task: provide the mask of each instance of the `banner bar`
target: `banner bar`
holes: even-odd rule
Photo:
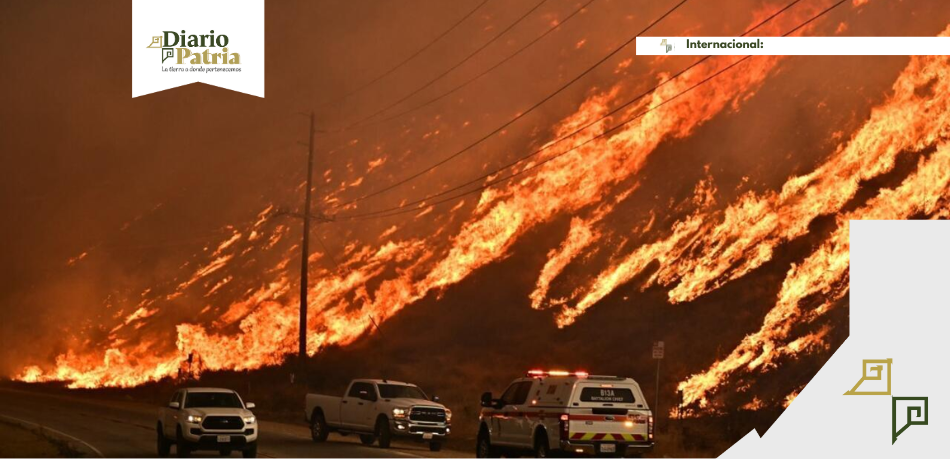
[[[883,56],[942,55],[950,55],[950,37],[810,37],[637,37],[636,42],[636,55],[730,55],[734,56],[755,55],[879,55]]]

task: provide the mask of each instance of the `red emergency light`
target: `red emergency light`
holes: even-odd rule
[[[562,377],[571,376],[581,378],[587,378],[589,375],[589,373],[585,371],[579,371],[571,372],[560,370],[541,370],[535,369],[527,372],[527,377]]]

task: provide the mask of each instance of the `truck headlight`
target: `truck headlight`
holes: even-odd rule
[[[408,410],[404,408],[400,408],[396,407],[398,408],[393,408],[392,412],[395,419],[405,419],[408,413]]]
[[[242,418],[245,424],[254,424],[256,421],[256,417],[254,416],[247,416]]]
[[[199,424],[202,422],[203,418],[204,417],[200,416],[188,415],[186,419],[187,419],[187,422],[192,423]]]
[[[446,423],[451,422],[452,415],[452,411],[450,409],[446,408],[445,407],[445,411]]]

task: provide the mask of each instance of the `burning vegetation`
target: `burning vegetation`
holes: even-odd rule
[[[849,134],[840,133],[829,143],[814,142],[816,161],[804,171],[786,172],[781,182],[753,187],[746,176],[734,190],[723,190],[715,169],[706,164],[701,179],[674,182],[683,189],[654,200],[663,190],[644,172],[655,156],[675,154],[670,145],[682,144],[717,121],[741,115],[771,80],[804,60],[764,56],[747,59],[725,56],[706,60],[681,74],[660,59],[645,81],[628,59],[611,72],[611,84],[590,91],[571,113],[538,135],[539,153],[481,180],[492,185],[454,200],[399,198],[395,213],[382,213],[378,231],[360,238],[348,230],[336,251],[322,247],[311,255],[307,352],[312,355],[378,334],[398,314],[427,298],[438,305],[452,288],[523,250],[543,254],[541,263],[507,277],[520,288],[504,286],[509,308],[527,308],[548,314],[547,328],[566,333],[612,296],[634,297],[624,307],[639,308],[650,292],[663,291],[665,307],[688,311],[731,285],[761,276],[764,267],[780,263],[780,277],[764,299],[735,298],[735,310],[763,307],[760,324],[718,344],[728,347],[711,360],[680,363],[675,417],[788,406],[801,390],[799,383],[785,385],[772,397],[751,393],[740,402],[728,399],[784,364],[808,356],[826,357],[834,344],[830,336],[848,325],[830,313],[846,306],[848,290],[848,220],[856,219],[945,218],[950,212],[950,60],[945,56],[912,57],[893,81],[889,92]],[[280,364],[296,351],[298,318],[294,266],[300,263],[294,223],[281,215],[276,201],[243,223],[227,226],[224,236],[185,261],[176,278],[107,300],[115,312],[104,339],[85,343],[59,355],[54,362],[26,366],[15,378],[27,382],[65,381],[72,388],[130,387],[181,375],[223,370],[253,370]],[[368,161],[343,161],[322,175],[324,190],[319,201],[336,215],[338,226],[363,211],[376,209],[370,201],[353,201],[373,183],[406,175],[392,169],[407,153],[371,148]],[[822,33],[844,28],[818,18],[829,2],[801,2],[759,26],[751,36]],[[774,6],[757,12],[745,31],[782,8]],[[78,267],[97,254],[85,251],[67,263]],[[806,237],[792,258],[775,254]],[[185,318],[172,311],[184,304],[189,308]],[[581,40],[577,52],[595,52]],[[438,137],[440,128],[415,135]],[[357,148],[356,138],[344,148]],[[302,190],[292,186],[286,196]]]

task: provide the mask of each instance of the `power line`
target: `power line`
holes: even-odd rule
[[[536,4],[523,14],[515,21],[465,57],[457,63],[401,98],[389,104],[369,115],[342,128],[336,129],[333,131],[346,131],[358,126],[395,107],[424,90],[450,73],[463,65],[489,46],[502,36],[519,24],[548,0],[541,0]]]
[[[636,37],[645,33],[688,1],[689,0],[681,0],[672,8],[648,25],[642,30],[562,86],[527,109],[474,142],[437,162],[392,184],[348,201],[334,205],[333,208],[340,208],[379,195],[411,181],[440,166],[445,164],[463,154],[506,128],[522,118],[565,90],[600,65],[608,60],[634,41]]]
[[[348,98],[362,91],[390,75],[417,57],[454,30],[484,6],[489,0],[482,0],[479,4],[451,26],[430,41],[425,45],[395,65],[371,80],[356,88],[330,101],[323,102],[320,106],[332,105]]]
[[[464,188],[523,162],[564,141],[582,132],[619,112],[625,108],[645,97],[704,62],[713,56],[705,56],[658,84],[622,104],[606,114],[566,135],[560,137],[540,148],[507,164],[452,188],[441,191],[410,202],[404,203],[394,208],[360,214],[362,216],[366,216],[385,213],[395,209],[403,208],[423,203],[431,199],[449,194]],[[740,37],[748,35],[800,2],[802,0],[794,0],[741,34]]]
[[[711,80],[751,58],[751,55],[747,55],[662,102],[635,115],[596,136],[529,167],[500,178],[491,180],[474,189],[443,199],[430,203],[428,207],[450,202],[507,181],[541,167],[545,164],[580,148],[598,139],[603,138],[617,130],[676,99]],[[420,211],[419,207],[408,208],[404,205],[384,210],[347,216],[338,217],[339,220],[362,220],[387,217],[412,212]],[[830,6],[816,15],[782,35],[787,36],[792,34],[846,2],[848,0],[839,0],[838,2]],[[789,8],[800,0],[796,0],[762,23],[766,22]],[[677,76],[709,57],[707,56],[677,74]],[[511,165],[496,170],[490,174],[498,173]],[[670,81],[674,76],[657,86],[657,87]],[[530,156],[537,154],[541,150],[534,152]],[[515,164],[525,158],[511,164]],[[448,190],[442,194],[448,194]]]
[[[596,0],[589,0],[576,9],[563,19],[532,40],[528,42],[516,51],[482,72],[447,91],[423,103],[384,118],[354,126],[356,129],[369,127],[385,123],[401,117],[426,107],[451,95],[510,61],[535,44],[556,30],[576,16],[592,4]]]
[[[454,196],[434,202],[427,207],[453,201],[464,196],[478,192],[521,175],[525,173],[538,168],[551,161],[569,153],[611,133],[674,100],[752,57],[752,55],[744,57],[670,98],[630,118],[600,134],[582,143],[532,166],[502,178],[492,180],[476,188]],[[419,211],[419,208],[406,208],[408,204],[389,209],[361,214],[340,217],[340,220],[360,220],[385,217]],[[782,35],[787,36],[797,31],[831,11],[848,0],[840,0],[811,18]],[[796,0],[748,31],[744,35],[757,28],[800,1]],[[657,86],[661,86],[711,56],[707,56]],[[495,174],[527,158],[526,157],[481,177],[482,178]],[[532,153],[527,156],[533,156],[544,149]],[[452,191],[447,190],[439,194],[446,194]],[[587,129],[592,123],[579,130]],[[424,202],[425,199],[413,202]],[[464,186],[454,188],[459,189]]]
[[[334,267],[338,273],[342,271],[340,265],[337,260],[337,259],[330,250],[325,242],[321,237],[317,237],[316,239],[324,250],[324,252],[332,263]]]
[[[547,163],[576,150],[594,141],[602,138],[635,120],[672,101],[686,93],[746,60],[752,56],[746,56],[687,89],[649,109],[645,110],[596,136],[529,167],[500,178],[491,180],[476,188],[432,203],[427,207],[453,201],[464,196],[478,192],[504,182],[540,167]],[[387,211],[380,211],[358,215],[337,217],[337,220],[357,220],[378,217],[385,217],[418,211],[420,208],[402,208],[393,208],[391,212],[382,214]]]

